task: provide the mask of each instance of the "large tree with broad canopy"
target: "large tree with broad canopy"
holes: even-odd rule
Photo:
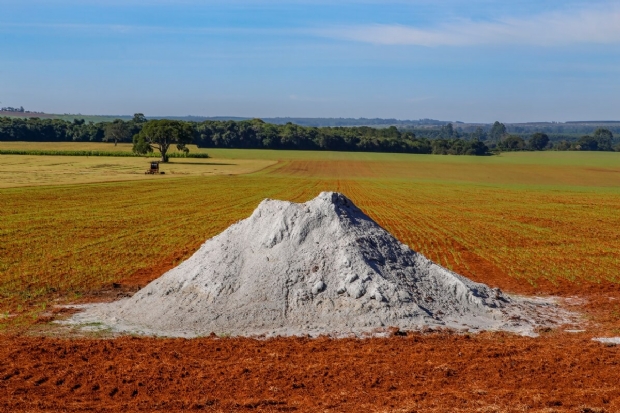
[[[168,152],[171,145],[175,144],[178,150],[187,153],[189,150],[186,145],[192,142],[194,131],[192,127],[188,122],[183,122],[163,119],[161,120],[151,120],[145,123],[141,130],[133,139],[133,152],[140,154],[144,154],[158,150],[161,154],[161,162],[168,162],[169,159]]]

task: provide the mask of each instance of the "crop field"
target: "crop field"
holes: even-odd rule
[[[0,143],[0,150],[44,150],[67,151],[120,151],[131,152],[132,148],[132,144],[126,143],[119,143],[115,146],[113,143],[91,142],[26,142],[4,141]]]
[[[127,289],[143,286],[191,255],[203,242],[249,214],[264,197],[303,202],[326,190],[341,191],[398,239],[437,262],[475,280],[518,294],[556,295],[574,303],[590,325],[583,338],[550,331],[548,340],[534,343],[529,339],[494,336],[475,339],[479,350],[490,358],[499,341],[522,350],[534,346],[545,347],[531,357],[549,360],[536,368],[542,380],[550,380],[554,371],[562,381],[571,369],[555,358],[553,348],[566,344],[568,353],[579,354],[578,346],[597,352],[589,340],[593,333],[620,336],[620,153],[518,153],[484,157],[316,152],[208,150],[210,158],[191,161],[233,163],[239,174],[214,176],[180,175],[174,179],[146,179],[111,182],[95,179],[79,185],[57,170],[49,169],[50,178],[36,186],[17,187],[13,181],[19,172],[34,185],[37,181],[30,169],[38,160],[12,164],[13,172],[0,174],[0,327],[6,336],[42,329],[54,304],[111,299],[104,293],[116,282]],[[530,393],[513,393],[509,407],[490,397],[506,393],[508,387],[494,392],[483,378],[473,383],[464,372],[446,375],[457,347],[440,347],[456,338],[421,338],[426,352],[438,347],[452,356],[428,357],[434,368],[416,373],[438,384],[468,379],[470,396],[460,395],[443,407],[467,411],[462,400],[485,400],[478,411],[523,411],[524,406],[534,406],[534,411],[574,411],[591,406],[620,408],[620,396],[604,385],[620,378],[617,372],[620,356],[615,348],[606,350],[605,366],[591,356],[582,367],[602,381],[590,382],[570,403],[559,396],[539,395],[535,400],[536,382],[522,379]],[[258,399],[249,400],[254,374],[265,368],[267,377],[277,377],[277,367],[259,367],[247,360],[249,375],[238,374],[245,387],[232,396],[238,403],[202,399],[190,385],[195,402],[215,411],[277,410],[288,406],[274,402],[285,396],[291,402],[310,399],[290,394],[290,385],[274,380],[284,393],[264,391]],[[401,399],[389,399],[389,388],[404,389],[396,381],[383,389],[384,411],[401,411],[389,405],[442,411],[442,406],[424,405],[420,389],[393,393]],[[506,374],[507,385],[516,387],[517,369],[534,368],[514,353],[498,351],[498,364],[493,366]],[[360,409],[353,396],[340,394],[333,400],[314,400],[313,409],[340,411]],[[266,344],[265,351],[282,355],[288,373],[303,382],[304,371],[296,372],[290,353],[283,352],[284,344]],[[245,362],[240,350],[254,344],[232,339],[224,346],[240,360],[232,368],[241,370]],[[360,356],[382,344],[371,340],[367,347],[353,348]],[[307,379],[306,392],[318,392],[319,381]],[[128,388],[120,387],[120,395],[127,404],[132,402]],[[86,352],[90,341],[81,339],[77,355]],[[29,339],[12,340],[10,345],[28,347]],[[311,359],[313,344],[298,344]],[[91,144],[71,144],[75,150],[92,150]],[[208,338],[187,346],[212,346]],[[122,357],[134,358],[126,341]],[[171,350],[165,342],[157,345],[167,356]],[[172,406],[179,409],[192,407],[190,401]],[[0,156],[0,171],[6,166],[8,156]],[[105,351],[100,344],[91,344],[98,354]],[[389,355],[398,353],[388,339]],[[372,398],[359,396],[368,408]],[[104,158],[94,160],[105,164],[117,161]],[[83,400],[76,408],[93,408]],[[370,392],[371,382],[358,384]],[[60,340],[50,346],[71,346]],[[26,357],[19,352],[10,357]]]
[[[620,279],[620,159],[616,154],[594,154],[571,166],[572,153],[502,155],[503,159],[465,157],[394,155],[394,161],[386,162],[388,154],[304,153],[306,160],[294,160],[299,153],[283,152],[283,160],[273,166],[273,151],[217,151],[215,159],[256,157],[264,159],[231,161],[221,166],[222,172],[262,170],[253,174],[209,177],[168,174],[179,179],[148,179],[139,171],[133,175],[141,181],[73,185],[78,169],[75,162],[86,168],[126,161],[145,163],[143,159],[89,157],[1,156],[0,170],[14,169],[0,178],[0,186],[15,186],[21,182],[63,185],[2,189],[0,287],[5,327],[31,317],[51,304],[50,300],[81,296],[108,284],[146,273],[152,278],[190,255],[202,242],[248,214],[266,197],[300,202],[310,199],[323,190],[341,191],[402,241],[436,261],[471,278],[517,292],[556,292],[566,288],[577,291],[582,284],[618,283]],[[214,159],[186,159],[192,164],[177,166],[192,171],[213,168]],[[37,180],[44,164],[48,164],[47,179]],[[94,173],[88,180],[106,180],[109,176]]]
[[[169,163],[161,166],[160,171],[165,172],[162,176],[145,175],[145,171],[150,168],[150,162],[158,159],[137,157],[71,156],[6,155],[0,155],[0,188],[66,184],[84,184],[98,182],[149,180],[163,180],[173,178],[197,176],[229,175],[251,173],[275,164],[275,161],[242,159],[238,160],[224,159],[171,158]]]

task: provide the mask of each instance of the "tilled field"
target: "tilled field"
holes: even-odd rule
[[[558,154],[571,168],[531,166],[523,162],[508,170],[484,166],[446,169],[444,164],[409,162],[285,162],[255,175],[145,182],[6,189],[0,190],[0,411],[175,411],[199,409],[218,412],[238,411],[431,412],[458,411],[499,412],[620,412],[620,348],[593,342],[591,337],[620,336],[619,229],[617,160],[604,169],[572,164],[565,154]],[[60,304],[110,300],[129,295],[191,255],[204,241],[250,213],[264,197],[304,202],[324,190],[342,191],[390,233],[430,258],[470,278],[515,294],[558,296],[562,305],[583,315],[576,325],[555,328],[534,339],[504,334],[456,335],[440,332],[364,340],[282,338],[267,341],[210,337],[193,340],[141,338],[53,338],[73,335],[50,324]],[[522,158],[489,159],[507,165]],[[567,328],[586,330],[575,335],[563,331]],[[557,154],[544,154],[544,161],[552,161]]]
[[[609,281],[616,284],[620,268],[619,252],[620,198],[615,191],[555,191],[385,180],[337,180],[303,179],[256,174],[245,176],[194,178],[147,183],[123,183],[3,190],[0,201],[0,298],[0,328],[28,324],[53,304],[73,301],[116,282],[134,281],[139,274],[161,268],[149,281],[188,258],[205,240],[221,232],[236,220],[246,218],[264,197],[304,202],[326,189],[342,192],[379,224],[403,242],[432,260],[476,281],[516,293],[536,294],[557,292],[579,295],[583,292],[582,284]]]
[[[263,341],[249,339],[222,338],[182,339],[121,338],[111,340],[4,337],[0,340],[0,407],[4,411],[165,411],[198,410],[221,412],[242,411],[428,412],[461,411],[499,412],[614,412],[620,410],[620,349],[593,342],[587,338],[561,333],[535,339],[502,334],[483,334],[476,336],[451,335],[447,333],[428,333],[379,339],[353,340],[282,338]]]

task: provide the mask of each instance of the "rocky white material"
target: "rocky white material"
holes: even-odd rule
[[[161,335],[190,337],[215,333],[219,335],[272,335],[331,334],[336,336],[373,334],[390,325],[408,330],[439,326],[475,330],[506,330],[532,335],[536,326],[545,323],[539,312],[556,307],[548,301],[508,297],[499,290],[471,281],[432,262],[396,239],[367,216],[342,194],[325,192],[311,201],[301,204],[265,199],[250,217],[234,224],[217,236],[206,241],[194,255],[129,298],[112,303],[87,306],[85,311],[74,316],[71,322],[78,323],[100,322],[117,331]]]

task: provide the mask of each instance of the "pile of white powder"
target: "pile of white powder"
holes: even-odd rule
[[[158,335],[191,337],[209,334],[255,336],[331,334],[337,336],[373,334],[391,326],[409,330],[441,326],[464,330],[503,330],[532,335],[535,327],[550,322],[555,306],[546,301],[509,297],[485,285],[473,282],[438,265],[401,243],[367,216],[342,194],[323,191],[317,198],[302,204],[265,199],[249,218],[236,223],[214,238],[207,240],[193,256],[148,285],[133,296],[113,303],[90,305],[71,319],[72,323],[101,323],[116,331]]]

